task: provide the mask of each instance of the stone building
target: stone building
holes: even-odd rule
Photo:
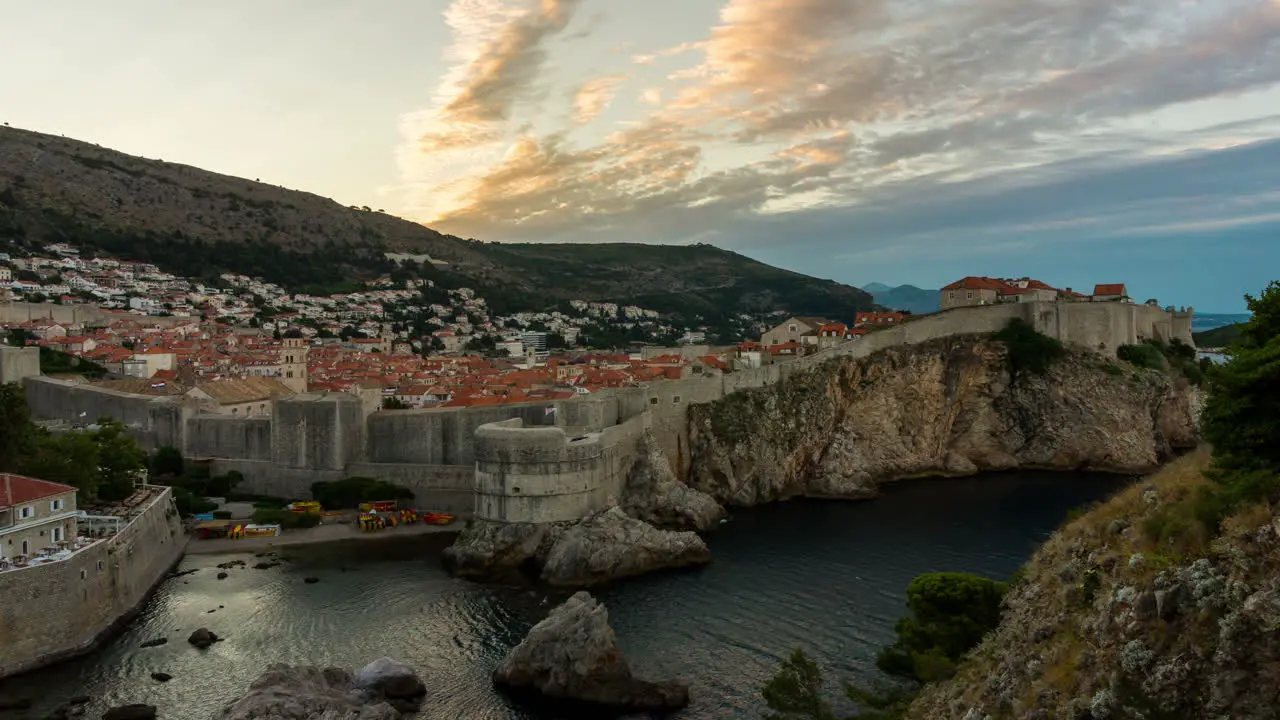
[[[64,544],[75,540],[77,526],[76,489],[71,486],[5,473],[0,475],[0,561],[13,562],[46,549],[58,549]]]
[[[290,330],[282,340],[281,361],[281,382],[295,393],[306,393],[308,388],[307,369],[307,357],[309,349],[307,342],[299,332]]]
[[[821,327],[832,322],[826,319],[813,317],[791,317],[763,334],[761,340],[761,344],[767,347],[782,345],[791,342],[817,345],[818,332]]]

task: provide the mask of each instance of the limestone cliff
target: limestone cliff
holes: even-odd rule
[[[774,386],[735,393],[713,403],[689,407],[690,485],[729,505],[748,506],[796,496],[851,498],[874,497],[881,481],[927,475],[961,475],[1018,468],[1081,469],[1132,472],[1150,471],[1180,448],[1196,444],[1199,392],[1184,380],[1159,371],[1141,370],[1082,351],[1069,351],[1042,375],[1010,372],[1005,345],[984,336],[960,336],[914,345],[894,347],[865,358],[840,358],[794,374]]]
[[[1221,535],[1208,542],[1182,527],[1180,542],[1170,545],[1168,531],[1202,483],[1208,456],[1203,451],[1184,458],[1058,530],[1033,557],[1006,598],[1001,625],[962,662],[954,679],[927,686],[906,715],[912,720],[1095,719],[1259,720],[1277,717],[1280,692],[1280,510],[1265,503],[1250,506],[1225,522]]]

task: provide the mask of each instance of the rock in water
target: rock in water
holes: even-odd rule
[[[152,679],[162,683],[167,682],[173,678],[173,676],[167,673],[161,672],[154,672],[150,674]]]
[[[189,643],[198,648],[203,649],[208,647],[218,641],[218,636],[206,628],[199,628],[191,633],[188,639]]]
[[[376,697],[384,698],[397,709],[403,712],[415,711],[426,693],[426,687],[413,669],[388,657],[382,657],[361,669],[356,678],[356,685]]]
[[[664,531],[628,516],[617,506],[593,515],[563,530],[551,548],[542,567],[541,579],[549,584],[563,586],[587,586],[658,570],[705,564],[711,562],[711,554],[705,543],[696,533]]]
[[[647,431],[629,475],[621,506],[629,516],[667,530],[689,530],[705,532],[716,528],[725,515],[725,509],[709,495],[689,487],[678,480],[665,453],[661,449],[651,431]]]
[[[221,720],[400,720],[400,712],[380,697],[358,687],[347,670],[336,668],[299,667],[277,664],[271,666],[252,683],[246,695],[225,709],[217,717]]]
[[[155,706],[140,704],[130,704],[132,705],[119,706],[108,710],[102,715],[102,720],[155,720],[157,716],[157,710]]]
[[[582,590],[551,612],[548,617],[534,626],[524,640],[506,656],[493,675],[494,684],[519,694],[529,694],[553,701],[565,701],[603,707],[611,711],[644,712],[674,710],[687,706],[689,698],[687,686],[675,682],[655,683],[634,678],[609,624],[606,608]]]
[[[539,548],[547,534],[556,530],[556,526],[527,523],[500,523],[476,520],[471,522],[444,552],[442,558],[447,569],[457,576],[487,581],[504,580],[531,580],[537,578],[537,565],[530,566],[530,560],[537,557]]]

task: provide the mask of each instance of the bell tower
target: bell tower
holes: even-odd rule
[[[308,344],[299,331],[291,330],[285,334],[282,340],[281,359],[281,374],[280,379],[283,384],[297,393],[306,393],[308,388],[307,367]]]

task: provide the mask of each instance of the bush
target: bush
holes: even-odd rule
[[[1112,363],[1105,363],[1101,368],[1103,372],[1115,376],[1124,376],[1124,370],[1118,366]]]
[[[177,477],[182,475],[184,471],[184,460],[179,450],[172,446],[162,446],[150,457],[150,471],[153,476],[162,476]]]
[[[203,513],[211,512],[217,508],[216,504],[204,497],[195,495],[185,488],[173,486],[172,490],[175,504],[181,516],[188,516]]]
[[[1025,371],[1035,374],[1045,374],[1051,365],[1065,355],[1065,349],[1060,341],[1037,332],[1031,325],[1020,319],[1015,318],[1001,331],[993,335],[994,339],[1006,344],[1010,371],[1015,375]]]
[[[360,503],[393,500],[413,500],[414,494],[406,488],[373,478],[359,477],[351,477],[336,481],[322,481],[314,483],[311,487],[312,497],[324,507],[330,509],[347,509],[359,507]]]
[[[1137,367],[1151,369],[1164,369],[1167,365],[1164,353],[1155,345],[1145,343],[1138,345],[1122,345],[1117,350],[1117,358]]]

